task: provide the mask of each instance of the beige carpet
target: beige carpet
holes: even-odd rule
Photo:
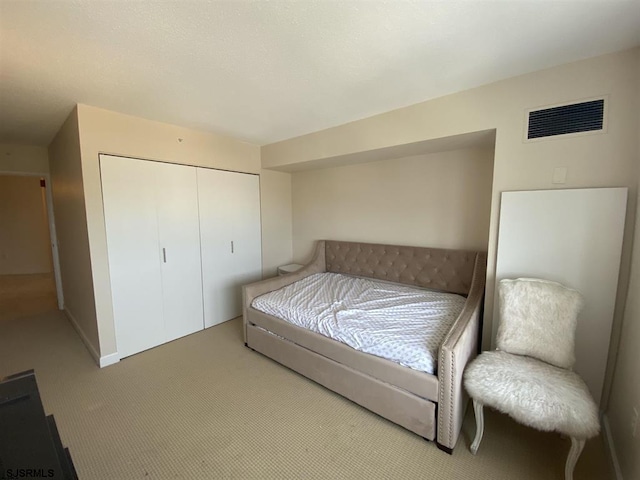
[[[435,445],[371,413],[243,346],[238,319],[137,355],[105,369],[99,369],[62,313],[53,312],[0,323],[0,376],[35,367],[46,412],[54,414],[64,443],[70,448],[80,479],[338,478],[431,479],[481,479],[494,480],[561,479],[569,441],[557,435],[538,432],[519,426],[503,415],[487,412],[485,438],[476,457],[468,452],[469,439],[475,428],[470,408],[462,436],[452,457],[438,450]],[[576,469],[575,479],[609,479],[601,438],[589,441]]]

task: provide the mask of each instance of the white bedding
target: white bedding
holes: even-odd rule
[[[322,273],[312,275],[276,291],[255,298],[252,303],[253,308],[344,343],[358,350],[382,357],[408,367],[432,374],[436,372],[438,349],[446,334],[461,311],[466,300],[463,296],[449,293],[437,292],[363,278],[331,273]]]

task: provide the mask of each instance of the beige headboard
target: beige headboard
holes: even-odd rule
[[[458,250],[439,249],[420,247],[398,246],[326,240],[325,245],[325,253],[326,271],[331,272],[349,274],[396,282],[404,284],[436,289],[466,295],[470,289],[476,259],[478,252]]]

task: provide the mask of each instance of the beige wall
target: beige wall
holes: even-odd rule
[[[47,214],[44,191],[40,184],[40,176],[8,175],[0,175],[0,242],[0,275],[52,273],[52,258]]]
[[[277,275],[277,267],[291,262],[293,254],[292,249],[292,180],[290,174],[262,169],[260,178],[261,192],[262,240],[263,272],[264,278]]]
[[[261,189],[263,227],[262,236],[265,247],[263,251],[263,264],[265,271],[271,271],[284,257],[290,257],[291,231],[287,225],[290,220],[280,220],[279,216],[287,213],[290,209],[290,193],[286,193],[289,175],[271,172],[266,175],[261,171],[259,147],[224,136],[142,119],[85,105],[78,105],[79,129],[81,149],[82,169],[88,238],[91,255],[90,265],[95,293],[95,305],[99,337],[100,353],[102,357],[115,353],[116,348],[104,221],[98,155],[102,153],[244,172],[262,174]]]
[[[624,479],[631,479],[640,478],[640,424],[638,425],[636,438],[632,437],[631,422],[634,407],[640,415],[640,232],[640,196],[639,194],[635,220],[635,229],[630,279],[627,299],[621,331],[620,342],[607,415],[610,425],[618,461]],[[638,168],[638,181],[640,185],[640,107],[637,112],[639,117],[637,162]],[[640,78],[640,50],[638,56],[638,78]],[[640,80],[638,80],[638,95],[640,98]]]
[[[9,173],[7,172],[38,174],[45,174],[49,173],[48,155],[47,148],[36,146],[17,145],[9,144],[0,144],[0,172]]]
[[[486,251],[488,242],[493,158],[493,150],[467,149],[345,166],[293,173],[293,219],[294,259],[298,262],[306,261],[316,239],[324,239],[481,250]]]
[[[496,128],[495,156],[488,252],[488,276],[483,340],[485,348],[489,346],[493,327],[493,305],[500,192],[509,190],[625,186],[630,188],[627,216],[634,218],[636,206],[637,171],[638,49],[635,49],[565,65],[525,75],[407,107],[348,124],[262,147],[262,168],[289,168],[309,162],[320,164],[324,160],[331,162],[332,157]],[[526,109],[589,98],[600,95],[609,95],[608,130],[606,134],[586,135],[523,143]],[[623,252],[620,285],[613,336],[614,344],[618,336],[628,279],[633,222],[627,222]],[[568,167],[567,184],[557,185],[552,184],[553,169],[558,166]],[[298,242],[294,221],[294,246]]]
[[[54,207],[62,283],[64,294],[64,308],[72,318],[95,356],[100,352],[91,270],[81,162],[77,110],[75,108],[69,116],[49,146],[49,152],[53,201]]]

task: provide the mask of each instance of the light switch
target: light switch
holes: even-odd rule
[[[567,169],[567,167],[557,167],[554,169],[553,176],[553,184],[562,184],[566,183]]]

